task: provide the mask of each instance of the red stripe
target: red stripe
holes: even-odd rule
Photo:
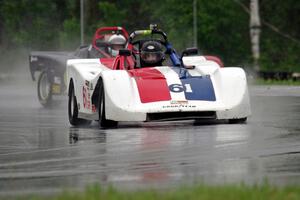
[[[170,92],[167,84],[166,79],[162,73],[154,68],[144,68],[140,69],[128,70],[129,75],[135,78],[139,93],[141,102],[143,103],[147,103],[161,101],[166,101],[171,100]]]

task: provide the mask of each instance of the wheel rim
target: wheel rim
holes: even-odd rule
[[[50,94],[51,83],[49,82],[47,74],[48,73],[44,73],[41,78],[39,86],[39,91],[41,99],[44,100],[48,99],[48,98]]]

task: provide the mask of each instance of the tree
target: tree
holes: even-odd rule
[[[75,49],[80,43],[80,23],[79,19],[80,13],[79,0],[0,0],[0,46],[9,48],[24,47],[28,49],[48,50],[63,49]],[[123,26],[130,32],[134,30],[148,28],[150,23],[155,23],[168,34],[169,40],[178,51],[193,46],[193,0],[154,0],[150,1],[130,0],[85,0],[85,25],[86,41],[90,40],[96,28],[103,26]],[[224,1],[216,0],[197,0],[197,42],[201,53],[219,56],[224,62],[226,66],[246,64],[251,63],[251,46],[249,34],[249,14],[243,10],[237,2],[249,6],[249,0]],[[300,1],[296,0],[277,1],[265,0],[260,0],[260,14],[263,21],[272,24],[276,28],[271,28],[262,21],[261,48],[260,66],[262,70],[279,70],[300,71],[299,43],[300,33]]]
[[[262,70],[267,71],[300,71],[300,59],[299,55],[300,51],[300,30],[299,26],[300,20],[300,1],[295,0],[291,0],[281,1],[276,2],[269,0],[261,0],[260,4],[261,10],[261,18],[266,22],[272,25],[275,29],[272,29],[264,23],[262,27],[261,48],[261,60]]]

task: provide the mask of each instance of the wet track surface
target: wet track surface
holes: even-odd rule
[[[244,182],[248,184],[261,183],[267,178],[270,183],[278,185],[295,184],[300,184],[300,87],[250,87],[252,114],[247,124],[230,124],[196,123],[192,121],[153,123],[123,123],[116,129],[99,130],[96,122],[87,128],[78,128],[70,127],[67,118],[66,99],[60,100],[60,104],[50,109],[44,109],[38,103],[34,86],[0,84],[0,195],[29,193],[50,193],[59,191],[65,188],[83,188],[88,184],[97,182],[106,185],[112,184],[118,188],[129,189],[151,187],[158,188],[171,187],[175,185],[190,184],[201,182],[211,184],[234,183]]]

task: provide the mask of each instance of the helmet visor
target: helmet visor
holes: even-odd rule
[[[142,51],[141,53],[141,57],[144,62],[148,64],[153,64],[159,62],[163,59],[163,53],[161,51],[151,52]]]

